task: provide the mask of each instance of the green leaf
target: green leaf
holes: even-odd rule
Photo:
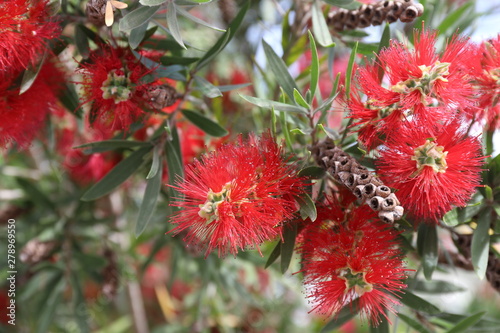
[[[141,0],[139,1],[142,5],[147,6],[158,6],[166,2],[168,0]]]
[[[438,280],[427,281],[417,280],[414,286],[414,290],[418,292],[424,293],[437,294],[441,294],[458,292],[467,290],[459,286],[454,285],[446,281],[442,281]]]
[[[300,206],[300,213],[303,220],[304,220],[310,217],[311,221],[315,221],[317,217],[317,214],[316,207],[312,198],[305,192],[300,195],[295,197]]]
[[[453,12],[447,15],[446,16],[436,29],[437,30],[439,34],[446,34],[449,29],[464,15],[467,10],[474,6],[474,2],[468,1],[456,10]]]
[[[181,110],[181,111],[186,118],[192,123],[206,133],[212,136],[217,137],[223,137],[228,134],[227,130],[222,127],[217,123],[208,118],[201,114],[195,111],[185,109]]]
[[[75,27],[75,44],[81,56],[86,60],[89,56],[90,48],[88,39],[86,34],[82,28],[83,24],[77,24]]]
[[[120,31],[128,31],[140,26],[144,24],[149,21],[158,10],[161,6],[152,6],[150,7],[146,6],[142,6],[129,13],[123,17],[120,21],[119,26]]]
[[[30,64],[23,74],[22,81],[23,82],[21,82],[19,95],[20,95],[27,91],[32,85],[36,79],[44,63],[47,56],[47,51],[45,51],[41,60],[37,63],[36,68],[32,68]]]
[[[244,83],[242,84],[226,85],[216,86],[219,90],[221,92],[226,92],[239,89],[242,88],[243,88],[253,85],[250,83]]]
[[[280,256],[281,252],[281,241],[279,241],[274,248],[265,264],[265,268],[267,268],[276,261],[276,259]]]
[[[352,79],[354,63],[358,47],[358,43],[357,41],[352,49],[348,64],[346,71],[345,86],[345,94],[349,100],[350,96],[350,88]]]
[[[329,29],[326,22],[322,11],[321,10],[319,1],[315,0],[313,4],[311,9],[312,23],[312,27],[313,33],[318,43],[324,47],[330,47],[335,45],[331,37]]]
[[[320,167],[316,166],[309,166],[299,171],[298,176],[303,177],[307,177],[311,178],[316,179],[322,178],[325,174],[326,173],[324,169]]]
[[[104,141],[99,141],[85,144],[74,147],[74,149],[81,148],[89,148],[84,151],[85,154],[90,154],[94,153],[114,150],[121,149],[128,149],[138,147],[148,147],[153,148],[152,144],[148,142],[137,141],[125,140],[106,140]]]
[[[139,209],[138,217],[135,232],[136,237],[138,237],[143,233],[152,217],[156,207],[162,183],[162,162],[158,156],[157,161],[158,159],[157,165],[158,164],[156,173],[150,178],[147,181],[146,189],[145,190],[143,200]],[[151,169],[152,171],[155,163],[155,159],[153,157],[153,163]],[[155,149],[155,155],[159,156],[159,152],[157,153],[158,149]]]
[[[307,109],[300,106],[291,105],[283,103],[273,101],[259,98],[240,94],[241,97],[247,101],[253,104],[263,108],[271,109],[273,108],[279,111],[290,112],[296,112],[306,114],[308,113]]]
[[[290,74],[287,67],[285,63],[274,51],[271,46],[264,41],[262,41],[264,51],[268,62],[266,68],[270,69],[274,74],[278,83],[283,89],[289,98],[293,99],[293,90],[298,88],[294,80]]]
[[[143,159],[146,154],[151,151],[151,146],[146,148],[141,148],[135,151],[125,159],[118,164],[97,183],[92,186],[82,197],[81,200],[86,201],[91,201],[99,198],[109,193],[115,189],[131,176],[135,171],[141,167],[144,161]]]
[[[199,58],[193,57],[184,57],[166,56],[162,56],[160,60],[162,64],[166,66],[173,65],[189,65],[199,60]]]
[[[469,328],[476,324],[486,313],[486,311],[482,311],[484,312],[479,312],[468,317],[462,320],[458,323],[451,329],[446,332],[448,333],[455,333],[464,332]]]
[[[215,86],[211,83],[202,77],[198,76],[195,76],[194,78],[198,89],[206,96],[210,98],[214,98],[222,96],[222,94],[220,90]]]
[[[148,180],[154,177],[155,177],[159,170],[161,162],[160,160],[161,152],[159,146],[156,146],[154,150],[153,151],[153,155],[152,164],[149,172],[146,178]]]
[[[198,70],[206,65],[211,62],[212,59],[221,52],[233,37],[236,32],[240,26],[246,13],[250,6],[251,1],[246,1],[242,7],[239,12],[230,24],[226,32],[219,39],[213,47],[201,58],[196,67],[196,70]]]
[[[487,185],[486,184],[484,188],[485,194],[485,196],[486,200],[491,201],[493,201],[493,191],[491,187]]]
[[[186,0],[186,2],[191,3],[202,4],[211,2],[214,0]],[[178,0],[175,1],[178,3],[180,3],[180,1]]]
[[[418,252],[422,258],[422,262],[425,279],[429,280],[432,278],[432,274],[437,265],[438,257],[438,246],[437,227],[434,225],[430,225],[423,223],[419,226],[418,233],[418,239],[417,246]]]
[[[145,23],[131,30],[129,36],[129,40],[128,38],[130,48],[132,49],[136,49],[141,43],[146,35],[147,28],[149,23]]]
[[[282,275],[286,272],[290,264],[294,249],[295,245],[295,242],[297,234],[297,223],[292,222],[284,226],[283,238],[283,242],[281,244],[281,251],[280,249],[281,260],[280,265]]]
[[[290,130],[289,132],[287,118],[285,112],[281,112],[280,110],[279,114],[280,118],[280,122],[282,130],[283,135],[285,139],[286,147],[291,151],[293,150],[293,146],[290,135]]]
[[[202,20],[195,16],[194,16],[187,11],[181,8],[182,7],[177,7],[176,9],[179,14],[185,17],[194,22],[207,27],[214,30],[224,32],[227,30],[223,29],[214,26]]]
[[[322,328],[320,332],[323,333],[329,332],[332,330],[339,328],[354,317],[358,313],[359,309],[359,298],[346,305],[337,313],[333,319]]]
[[[430,314],[436,314],[440,313],[440,312],[439,308],[412,293],[407,290],[406,290],[400,299],[403,304],[417,311],[418,311]]]
[[[412,317],[407,316],[401,313],[398,313],[398,317],[402,320],[409,326],[417,331],[417,332],[422,333],[431,333],[434,332],[429,330],[416,319]]]
[[[311,32],[309,30],[308,33],[310,42],[311,56],[311,76],[310,89],[312,97],[314,97],[316,92],[316,90],[319,80],[319,59],[315,41],[313,36]]]
[[[305,108],[310,108],[310,106],[305,100],[297,89],[294,88],[293,95],[296,102],[301,106]]]
[[[178,139],[177,130],[176,128],[170,129],[172,136],[172,140],[167,140],[165,146],[165,150],[167,162],[169,179],[169,184],[173,185],[178,177],[182,178],[184,173],[182,159],[180,151],[180,143]]]
[[[167,8],[166,19],[168,27],[172,36],[176,41],[179,45],[186,49],[181,35],[180,30],[177,19],[176,8],[174,2],[168,2],[167,4]]]
[[[76,251],[72,254],[76,260],[83,269],[88,268],[94,270],[100,270],[104,268],[107,264],[108,263],[107,259],[102,256],[95,254],[89,253],[85,253]]]
[[[479,215],[477,222],[477,227],[473,234],[471,246],[471,260],[475,271],[479,278],[483,279],[485,275],[488,262],[488,255],[489,251],[490,237],[488,232],[490,227],[491,217],[492,212],[491,208],[487,208],[482,211]]]
[[[59,280],[56,281],[56,285],[49,289],[47,297],[44,297],[44,302],[38,317],[39,320],[36,326],[36,333],[43,333],[47,332],[55,314],[56,308],[61,302],[63,294],[63,291],[66,285],[65,281],[61,275]]]

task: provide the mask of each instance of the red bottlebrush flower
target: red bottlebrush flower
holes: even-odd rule
[[[19,87],[14,87],[14,76],[0,81],[0,120],[0,147],[5,147],[15,143],[20,148],[26,148],[40,131],[44,125],[48,114],[55,108],[57,101],[57,96],[61,87],[61,81],[64,80],[64,76],[55,65],[52,61],[46,61],[40,71],[34,83],[27,91],[20,95]]]
[[[477,138],[467,136],[457,122],[451,122],[433,133],[429,126],[418,126],[402,129],[398,136],[394,135],[387,143],[385,148],[380,152],[380,157],[377,162],[380,177],[385,184],[398,190],[397,195],[406,211],[418,219],[436,223],[453,206],[465,206],[481,180],[481,167],[484,158],[481,152],[481,144]]]
[[[139,81],[150,72],[134,55],[129,48],[114,48],[108,45],[104,45],[99,49],[90,53],[90,63],[82,63],[80,72],[83,76],[83,81],[84,103],[92,102],[92,116],[99,127],[108,128],[115,130],[127,129],[131,124],[139,119],[145,113],[141,108],[147,98],[147,86]]]
[[[479,50],[482,54],[480,65],[476,66],[475,81],[475,87],[479,94],[479,112],[475,115],[476,119],[485,120],[488,127],[492,129],[497,128],[499,124],[498,119],[500,115],[500,106],[499,102],[500,90],[500,34],[494,39],[484,42],[479,46]]]
[[[472,67],[471,63],[476,54],[475,48],[466,38],[454,36],[441,54],[436,53],[435,45],[436,41],[436,33],[428,31],[422,33],[414,32],[415,50],[410,50],[407,45],[393,41],[389,47],[381,52],[376,63],[361,67],[358,74],[359,90],[367,96],[366,102],[362,102],[355,96],[360,94],[355,90],[348,107],[352,110],[350,116],[356,120],[354,124],[366,132],[360,139],[370,150],[377,141],[374,136],[384,136],[388,137],[404,124],[413,120],[428,123],[443,122],[454,117],[457,109],[462,112],[471,112],[475,111],[472,86],[469,81],[469,75]],[[386,73],[386,80],[381,84],[379,78],[380,69]]]
[[[382,315],[387,318],[386,309],[393,312],[393,306],[399,304],[397,293],[406,287],[402,281],[405,277],[405,270],[396,238],[398,233],[380,221],[375,213],[365,206],[360,207],[341,215],[340,208],[330,199],[322,206],[318,206],[318,218],[315,223],[309,225],[303,232],[304,239],[299,249],[302,255],[302,261],[305,285],[307,297],[313,300],[313,311],[328,315],[335,314],[350,302],[357,299],[357,309],[370,318],[373,325],[377,325]]]
[[[206,255],[217,247],[219,256],[224,256],[229,252],[235,256],[239,249],[256,246],[265,241],[282,235],[282,223],[292,218],[297,208],[293,197],[303,192],[305,180],[298,176],[294,165],[289,165],[283,157],[282,149],[274,142],[272,136],[268,133],[259,138],[252,136],[245,141],[240,137],[237,143],[225,145],[219,149],[202,157],[186,167],[184,180],[179,182],[175,187],[185,199],[176,201],[171,205],[184,208],[173,216],[171,222],[177,225],[171,232],[175,234],[186,231],[185,241],[189,244],[198,244],[206,248]]]
[[[49,20],[49,5],[47,0],[11,0],[0,3],[0,75],[17,72],[24,69],[29,65],[34,65],[39,58],[44,52],[47,40],[58,37],[60,32],[58,24]]]

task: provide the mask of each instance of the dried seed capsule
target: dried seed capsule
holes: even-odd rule
[[[399,201],[393,192],[388,197],[384,199],[381,205],[381,209],[387,211],[391,211],[395,209],[399,204]]]
[[[365,185],[359,185],[358,186],[357,185],[353,191],[353,193],[358,199],[362,199],[364,195],[363,193]]]
[[[374,178],[370,173],[366,172],[359,174],[358,183],[358,184],[362,185],[366,185],[366,184],[370,183],[371,179]]]
[[[422,16],[424,11],[424,7],[423,5],[419,3],[416,3],[412,5],[417,9],[417,17],[418,17]]]
[[[364,197],[369,198],[370,198],[375,195],[375,186],[371,183],[364,186],[363,191],[362,193]]]
[[[381,220],[386,223],[393,223],[396,218],[394,213],[389,211],[380,211],[378,215]]]
[[[345,23],[345,26],[349,29],[354,29],[357,27],[359,19],[358,11],[356,10],[357,11],[352,11],[348,14],[347,19]]]
[[[347,187],[351,187],[348,185],[348,181],[351,175],[350,173],[345,171],[342,171],[338,173],[337,176],[342,184],[346,185]]]
[[[396,206],[393,211],[394,213],[394,219],[398,220],[401,219],[404,213],[404,208],[401,206]]]
[[[397,21],[398,17],[395,12],[391,10],[391,11],[388,12],[386,16],[386,21],[389,23],[393,23]]]
[[[347,180],[343,182],[344,184],[352,190],[358,185],[358,180],[360,176],[356,174],[351,173],[347,173],[348,175],[348,176]]]
[[[400,17],[401,22],[411,22],[417,17],[418,13],[418,11],[416,7],[414,6],[409,6],[402,14]]]
[[[391,193],[391,189],[384,185],[380,186],[378,186],[375,191],[375,194],[384,198],[388,197]]]
[[[177,98],[177,93],[175,89],[171,86],[167,84],[161,85],[154,85],[148,86],[147,95],[148,100],[149,98],[149,103],[154,110],[160,111],[164,108],[172,105],[176,102]]]
[[[376,211],[378,211],[382,209],[382,204],[384,200],[385,199],[379,196],[375,196],[369,200],[367,200],[367,202],[370,207],[371,208]]]
[[[386,13],[388,13],[382,8],[376,8],[374,12],[374,16],[372,18],[372,25],[376,26],[377,25],[381,25],[384,21],[386,17]]]
[[[399,17],[403,11],[407,6],[404,6],[403,3],[399,2],[394,2],[393,7],[392,5],[391,10],[396,17]]]

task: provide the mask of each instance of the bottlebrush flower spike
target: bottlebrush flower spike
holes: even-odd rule
[[[274,141],[270,134],[266,133],[262,137],[250,136],[248,140],[243,140],[240,136],[237,143],[224,145],[219,149],[202,157],[186,167],[184,180],[179,180],[174,188],[185,198],[176,200],[172,205],[183,209],[172,217],[171,222],[177,225],[171,232],[175,234],[186,231],[185,241],[190,245],[199,245],[206,248],[206,255],[217,248],[219,256],[224,256],[229,252],[235,256],[239,249],[257,246],[264,241],[272,239],[282,234],[282,224],[292,218],[297,209],[294,196],[301,194],[306,183],[305,179],[298,176],[294,165],[287,164],[287,160],[283,158],[283,151]]]
[[[19,93],[19,87],[15,88],[15,77],[10,77],[0,80],[0,147],[4,148],[12,144],[16,144],[21,149],[27,147],[41,130],[45,124],[46,117],[55,109],[57,101],[57,95],[61,90],[64,79],[64,75],[53,61],[49,58],[42,67],[33,85],[26,92],[21,95]]]
[[[58,24],[50,21],[49,14],[49,2],[45,0],[11,0],[0,3],[0,76],[15,75],[19,71],[25,69],[30,65],[34,65],[44,52],[47,40],[58,37],[60,32]]]
[[[82,63],[80,71],[83,77],[82,86],[83,84],[84,103],[92,103],[92,116],[99,125],[117,130],[126,129],[134,122],[138,120],[144,113],[140,106],[146,104],[148,98],[147,85],[143,84],[140,80],[151,71],[141,63],[128,48],[114,48],[108,45],[102,45],[100,49],[91,52],[90,57],[91,63]]]
[[[398,190],[397,194],[406,210],[416,218],[431,223],[436,223],[447,212],[452,209],[452,205],[459,206],[465,206],[467,202],[475,191],[475,187],[479,186],[481,179],[481,167],[484,158],[481,152],[481,144],[477,138],[467,136],[463,129],[461,129],[459,123],[454,121],[449,123],[438,130],[432,130],[430,126],[415,126],[402,129],[398,136],[394,135],[386,144],[385,148],[380,151],[380,157],[377,161],[378,172],[385,184]]]
[[[431,123],[442,122],[453,118],[458,110],[462,112],[475,112],[473,90],[469,78],[472,71],[472,63],[477,51],[465,37],[453,36],[442,53],[438,54],[435,48],[437,37],[436,32],[426,31],[421,33],[414,31],[415,48],[411,51],[406,44],[392,41],[389,47],[380,53],[376,62],[360,68],[358,75],[359,91],[355,91],[347,106],[351,109],[350,117],[355,120],[354,125],[360,127],[360,140],[368,149],[372,149],[378,142],[376,136],[390,137],[392,133],[397,133],[399,128],[412,121],[417,121]],[[380,69],[386,73],[386,80],[381,84],[379,78]],[[366,95],[366,101],[360,101],[360,92]]]
[[[479,95],[479,112],[475,114],[476,118],[486,121],[487,127],[490,129],[498,128],[499,124],[500,108],[499,100],[500,102],[500,34],[494,39],[484,42],[478,47],[481,54],[480,63],[475,67],[476,71],[475,76],[475,88]]]
[[[396,239],[398,232],[390,228],[385,224],[378,221],[376,214],[364,206],[346,212],[342,219],[337,217],[339,208],[331,198],[326,201],[324,206],[318,206],[318,219],[305,228],[302,233],[303,241],[299,246],[299,251],[302,256],[302,269],[307,297],[313,301],[313,311],[330,316],[335,314],[352,301],[357,300],[357,309],[369,318],[373,326],[377,326],[382,316],[387,318],[386,309],[394,313],[393,307],[400,304],[396,294],[406,287],[402,280],[406,277],[406,271]],[[326,213],[333,213],[329,218]]]

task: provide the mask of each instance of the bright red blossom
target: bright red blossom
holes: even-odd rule
[[[360,140],[369,150],[380,143],[379,137],[389,137],[401,127],[412,121],[416,121],[432,123],[445,121],[453,118],[458,110],[469,112],[475,112],[472,86],[469,80],[469,74],[473,71],[476,48],[464,37],[454,36],[447,44],[443,52],[438,54],[435,47],[437,36],[436,32],[427,31],[420,33],[415,31],[414,36],[415,44],[414,49],[410,50],[407,44],[392,41],[390,47],[381,52],[376,62],[360,68],[358,74],[359,90],[367,96],[365,101],[361,101],[359,91],[354,91],[348,106],[351,111],[350,117],[355,119],[354,126],[360,126]],[[381,85],[379,76],[382,70],[385,74],[385,79]]]
[[[467,202],[475,191],[475,187],[479,185],[481,180],[481,167],[484,158],[481,152],[481,144],[477,138],[467,136],[457,122],[451,122],[438,130],[432,130],[431,126],[417,126],[402,129],[398,136],[394,136],[386,143],[387,147],[380,152],[380,158],[377,163],[380,177],[385,184],[398,190],[397,195],[406,211],[418,219],[435,223],[447,212],[452,209],[452,205],[459,206],[465,206]]]
[[[184,180],[179,182],[175,187],[185,198],[172,204],[183,209],[173,216],[171,222],[178,225],[172,232],[176,234],[187,230],[185,240],[189,245],[198,244],[206,248],[206,256],[217,247],[219,256],[224,256],[229,252],[235,255],[241,249],[257,246],[264,241],[280,236],[282,232],[282,223],[292,218],[297,208],[293,197],[303,192],[305,180],[297,175],[297,170],[284,159],[282,150],[274,141],[270,134],[265,134],[261,137],[250,136],[246,142],[240,137],[237,143],[224,145],[219,149],[202,157],[186,167]]]
[[[92,115],[96,120],[98,126],[116,130],[127,129],[134,122],[138,120],[144,113],[141,107],[147,95],[147,86],[140,81],[144,76],[150,72],[134,55],[129,48],[114,48],[108,45],[102,45],[100,49],[93,51],[90,55],[91,62],[81,64],[81,72],[83,76],[84,103],[92,102]]]
[[[343,213],[336,202],[330,199],[323,205],[318,207],[318,219],[303,230],[303,241],[299,249],[302,255],[302,262],[306,292],[308,298],[312,299],[314,311],[327,315],[335,314],[351,301],[358,300],[357,309],[369,317],[373,325],[377,325],[381,316],[387,317],[385,310],[394,311],[393,306],[399,304],[396,293],[405,287],[403,281],[406,272],[396,238],[398,234],[386,224],[380,222],[376,214],[367,207],[363,206]]]
[[[482,55],[479,66],[476,66],[475,81],[475,87],[479,94],[479,112],[475,115],[477,119],[484,120],[489,128],[498,128],[500,124],[498,120],[500,113],[500,104],[498,103],[500,99],[500,34],[496,38],[482,43],[479,47],[479,51]]]
[[[0,4],[0,76],[5,76],[6,73],[13,73],[25,69],[29,65],[34,65],[39,58],[44,52],[47,40],[58,37],[60,32],[58,24],[49,20],[49,9],[47,0],[10,0],[4,1]]]
[[[20,95],[19,87],[14,86],[15,77],[10,77],[0,81],[0,147],[5,147],[14,144],[21,148],[26,148],[43,127],[48,114],[55,109],[57,101],[57,95],[60,91],[64,76],[51,59],[45,62],[32,86],[27,91]]]

